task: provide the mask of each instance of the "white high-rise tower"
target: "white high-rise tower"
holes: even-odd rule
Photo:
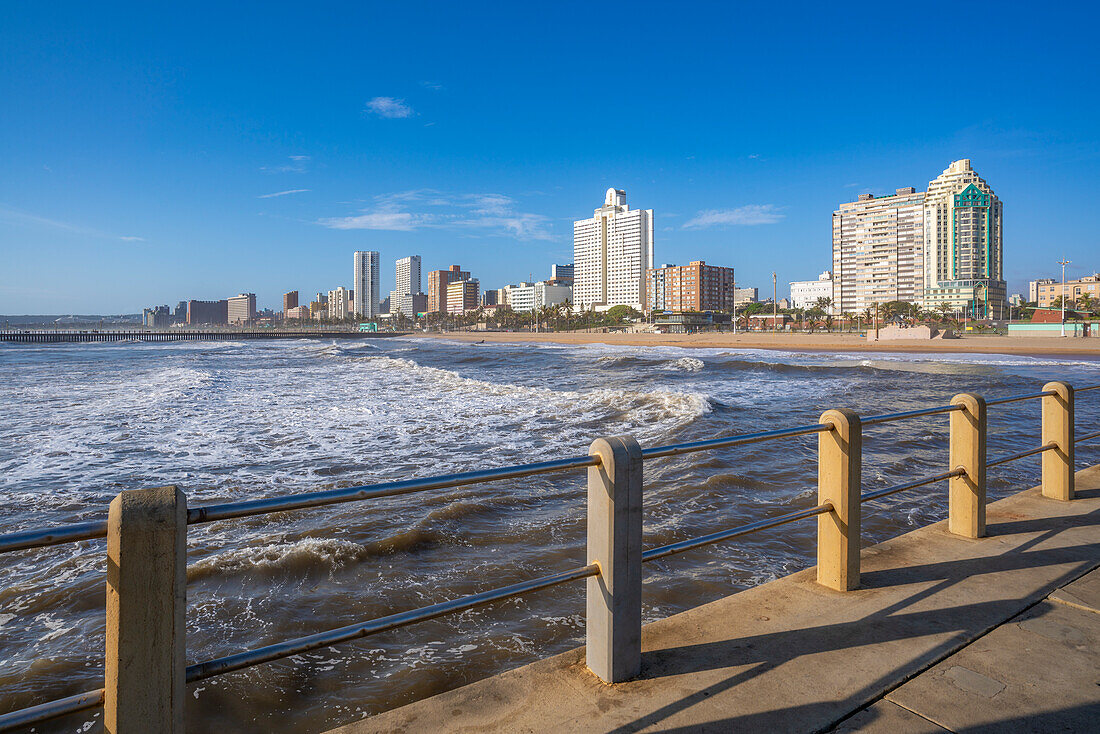
[[[646,270],[653,266],[653,210],[630,210],[627,204],[625,191],[611,188],[606,193],[604,205],[594,211],[594,218],[576,221],[574,225],[574,269],[573,302],[580,308],[594,307],[602,311],[616,305],[627,305],[639,310],[644,308]]]
[[[375,318],[379,313],[380,289],[380,254],[375,251],[356,251],[354,255],[353,291],[354,295],[353,311],[357,316],[368,319]]]

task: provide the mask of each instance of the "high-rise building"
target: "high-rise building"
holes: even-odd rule
[[[858,313],[887,301],[910,301],[932,309],[944,306],[979,317],[1004,313],[1007,284],[1003,282],[1002,206],[989,185],[976,174],[967,158],[954,162],[921,193],[910,187],[897,189],[894,195],[879,197],[862,193],[856,202],[843,203],[833,214],[833,313]]]
[[[219,325],[228,323],[228,300],[208,301],[188,300],[187,305],[187,325]]]
[[[157,328],[164,328],[170,326],[172,322],[172,313],[167,305],[162,305],[149,308],[143,310],[143,326]]]
[[[968,311],[977,318],[1003,315],[1007,302],[1007,286],[1003,278],[1003,259],[1002,204],[988,184],[973,170],[969,158],[954,162],[929,184],[924,203],[924,246],[925,278],[922,304],[931,310],[945,305],[953,310]]]
[[[730,311],[734,308],[735,291],[734,268],[708,265],[703,261],[692,261],[689,265],[681,266],[667,264],[647,270],[646,310],[695,311]]]
[[[628,305],[640,310],[644,307],[646,272],[653,262],[653,210],[630,210],[627,204],[625,191],[611,188],[606,192],[604,205],[594,211],[594,218],[576,221],[574,225],[574,271],[573,300],[581,308],[606,309],[616,305]]]
[[[284,319],[286,312],[298,306],[298,291],[296,290],[283,294],[283,305]]]
[[[871,194],[860,194],[857,201],[842,204],[832,217],[832,289],[833,309],[835,313],[858,313],[888,301],[921,301],[924,289],[923,232],[923,207],[925,194],[912,187],[897,188],[894,195],[876,197]]]
[[[471,276],[469,272],[461,270],[460,266],[453,265],[447,270],[437,270],[428,272],[427,312],[446,312],[448,299],[448,284],[457,281],[469,280]]]
[[[256,296],[252,293],[246,294],[239,294],[228,299],[227,304],[227,316],[229,324],[250,324],[256,319]]]
[[[183,324],[187,323],[187,301],[179,301],[173,314],[173,322],[179,324]]]
[[[413,318],[419,313],[425,312],[427,308],[427,296],[421,291],[421,256],[415,255],[397,260],[395,265],[396,289],[390,293],[390,314],[400,313]]]
[[[351,291],[340,285],[336,290],[329,291],[327,304],[328,308],[328,316],[330,320],[343,320],[352,314],[353,305],[351,299]]]
[[[833,294],[832,271],[823,271],[817,280],[790,282],[790,307],[795,308],[808,309],[816,307],[819,299],[826,298],[832,300]],[[834,310],[830,304],[829,311],[832,314]]]
[[[375,251],[356,251],[354,255],[354,267],[352,289],[354,296],[352,307],[353,315],[367,319],[375,318],[380,312],[380,254]]]
[[[551,277],[548,282],[554,285],[563,285],[572,286],[574,282],[574,266],[571,262],[570,264],[553,264],[551,267]]]
[[[479,282],[475,279],[462,279],[448,283],[446,287],[446,312],[460,315],[468,311],[478,310],[479,302]]]

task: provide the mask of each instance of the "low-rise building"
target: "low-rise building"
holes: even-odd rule
[[[555,285],[549,281],[542,281],[533,283],[527,282],[506,286],[498,297],[498,304],[507,306],[517,312],[527,312],[560,305],[572,301],[572,286]]]
[[[800,281],[790,282],[790,303],[792,308],[810,309],[816,307],[819,299],[827,299],[832,300],[833,292],[832,272],[827,270],[821,273],[816,281]],[[832,309],[830,305],[830,314]]]
[[[1048,308],[1060,297],[1064,294],[1067,300],[1075,302],[1083,295],[1089,295],[1091,300],[1100,301],[1100,273],[1072,280],[1067,280],[1064,285],[1061,281],[1049,278],[1029,282],[1029,300],[1036,302],[1039,308]]]

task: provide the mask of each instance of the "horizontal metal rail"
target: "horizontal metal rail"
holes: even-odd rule
[[[63,716],[103,705],[105,698],[105,689],[100,689],[59,699],[0,715],[0,732],[6,732],[37,724]]]
[[[907,490],[941,481],[966,474],[966,470],[960,467],[953,470],[918,480],[866,493],[860,494],[860,503],[884,497]]]
[[[196,507],[188,509],[188,525],[242,517],[402,495],[419,491],[467,485],[597,465],[601,462],[598,456],[582,456],[571,458],[530,464],[370,485]],[[68,526],[27,531],[0,537],[0,553],[50,546],[81,540],[104,538],[107,534],[107,521],[103,520]]]
[[[50,546],[85,540],[97,539],[106,537],[108,524],[106,520],[100,520],[50,528],[31,530],[0,536],[0,553]]]
[[[1075,388],[1075,392],[1081,392],[1093,390],[1100,389],[1100,384],[1096,384],[1098,385],[1093,385],[1079,388]]]
[[[785,514],[772,518],[758,521],[745,525],[695,538],[673,543],[643,551],[642,558],[643,563],[752,533],[832,511],[833,505],[827,502],[818,506]]]
[[[1098,438],[1100,438],[1100,431],[1094,433],[1075,438],[1074,443],[1078,443]]]
[[[1003,404],[1051,396],[1055,396],[1057,393],[1053,391],[1042,391],[1037,393],[1013,396],[989,400],[985,401],[987,406]]]
[[[641,452],[643,458],[654,458],[671,456],[776,439],[832,431],[832,426],[825,424],[813,424],[789,429],[782,429],[715,439],[706,440],[645,449]]]
[[[861,420],[861,425],[865,426],[889,422],[915,417],[946,413],[964,409],[963,405],[948,405],[932,408],[915,410],[869,417]]]
[[[188,510],[188,524],[194,524],[357,501],[402,495],[419,491],[475,484],[598,465],[600,461],[598,456],[592,455],[530,464],[384,483],[301,494],[195,507]]]
[[[1057,448],[1057,444],[1053,442],[1038,447],[990,460],[986,464],[987,468],[1010,462],[1022,458]]]
[[[501,600],[600,574],[599,566],[595,563],[568,571],[432,605],[425,607],[339,628],[188,666],[186,680],[190,683],[249,667],[361,638],[373,634],[473,608]]]

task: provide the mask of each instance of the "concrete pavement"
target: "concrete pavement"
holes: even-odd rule
[[[1098,721],[1097,651],[1100,638],[1100,576],[1088,573],[1100,565],[1100,466],[1077,472],[1078,499],[1066,503],[1044,498],[1034,488],[988,506],[987,537],[974,540],[948,534],[945,521],[862,550],[862,588],[840,593],[817,585],[812,568],[647,625],[643,630],[642,674],[637,680],[606,685],[584,668],[584,649],[573,650],[334,730],[340,734],[379,732],[636,732],[732,732],[885,731],[895,734],[944,731],[1046,730]]]

